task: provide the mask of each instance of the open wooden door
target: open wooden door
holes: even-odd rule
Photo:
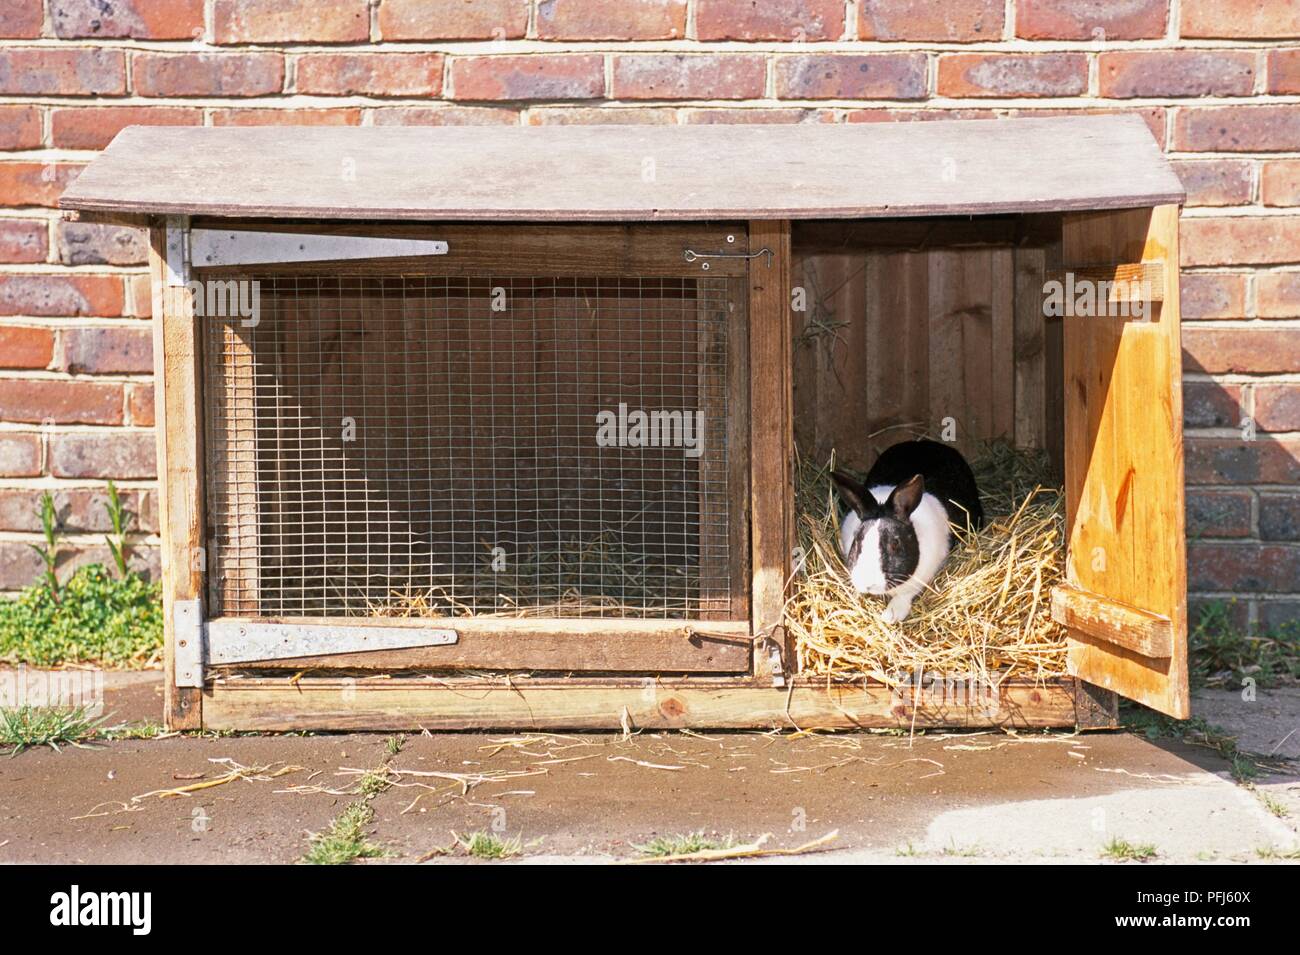
[[[1178,294],[1178,206],[1164,205],[1153,208],[1066,215],[1063,226],[1062,272],[1081,281],[1135,280],[1130,294],[1119,281],[1106,297],[1117,314],[1069,315],[1064,318],[1065,477],[1068,535],[1067,582],[1053,594],[1053,615],[1070,629],[1068,668],[1072,674],[1177,718],[1188,717],[1187,644],[1181,372]],[[1140,297],[1148,307],[1132,308]]]

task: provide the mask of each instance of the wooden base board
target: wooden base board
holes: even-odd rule
[[[246,678],[218,679],[204,691],[203,722],[206,729],[274,731],[311,730],[619,730],[625,722],[638,729],[779,729],[1112,728],[1116,725],[1114,694],[1065,678],[1038,685],[1023,683],[1005,685],[991,694],[970,693],[964,685],[895,691],[881,684],[832,684],[803,680],[785,688],[763,687],[722,679],[517,679],[510,680],[400,678]]]

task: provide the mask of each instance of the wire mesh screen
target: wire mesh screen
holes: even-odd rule
[[[210,598],[216,613],[300,616],[414,616],[477,615],[725,618],[731,614],[727,473],[727,283],[716,279],[613,279],[249,276],[257,318],[205,318],[208,544],[215,570]]]

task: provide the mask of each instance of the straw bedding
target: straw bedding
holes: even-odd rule
[[[785,623],[794,635],[802,671],[829,677],[872,677],[892,685],[915,679],[916,672],[996,683],[1009,676],[1042,680],[1065,673],[1065,630],[1050,619],[1050,590],[1064,574],[1064,501],[1061,489],[1052,485],[1045,456],[996,443],[988,445],[972,462],[986,513],[985,526],[976,532],[962,530],[943,570],[900,625],[882,620],[886,599],[858,594],[851,586],[837,547],[839,520],[830,476],[834,460],[820,466],[801,459],[798,468],[798,535],[804,561],[792,579]]]

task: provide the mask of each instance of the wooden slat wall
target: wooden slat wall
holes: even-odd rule
[[[984,247],[901,252],[819,253],[797,258],[794,283],[807,291],[807,312],[796,317],[795,372],[795,428],[798,447],[823,462],[834,448],[839,463],[866,468],[880,451],[920,429],[938,436],[947,418],[954,419],[957,447],[969,453],[983,440],[1003,436],[1023,446],[1046,447],[1053,428],[1048,391],[1051,339],[1041,308],[1046,252],[1042,247]]]

